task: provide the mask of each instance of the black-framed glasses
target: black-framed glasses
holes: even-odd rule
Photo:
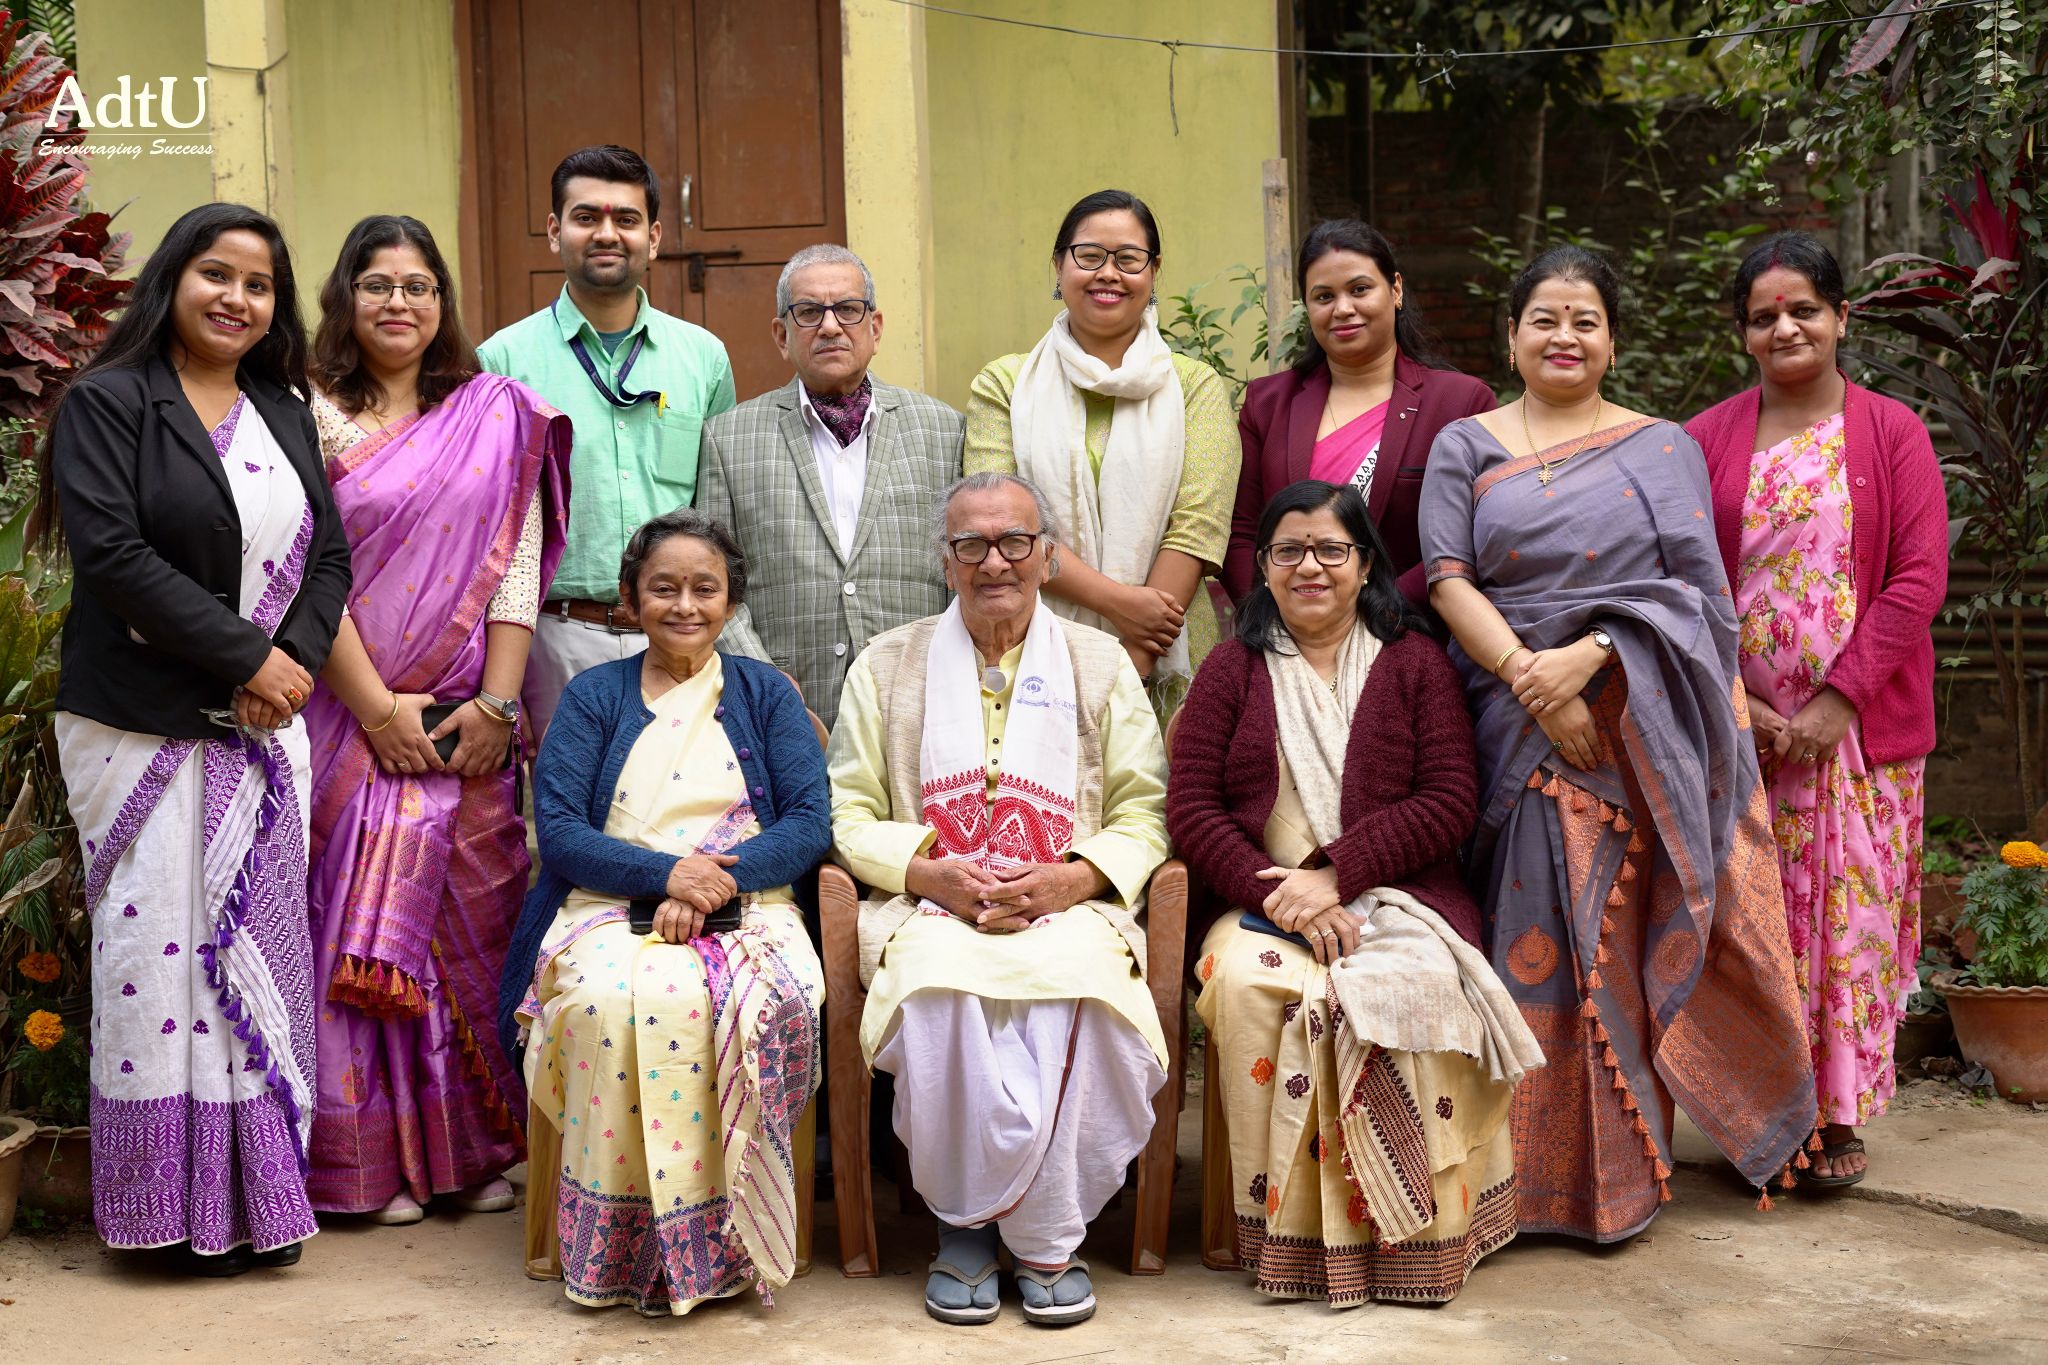
[[[1144,248],[1131,246],[1113,250],[1095,243],[1076,243],[1066,247],[1065,252],[1077,268],[1086,271],[1098,271],[1107,263],[1113,261],[1118,271],[1126,275],[1137,275],[1146,270],[1157,257],[1157,253]]]
[[[1006,561],[1013,564],[1024,560],[1032,554],[1040,533],[1013,532],[1000,536],[993,541],[980,535],[968,534],[948,538],[947,545],[954,558],[964,565],[978,565],[986,560],[992,547]]]
[[[431,306],[441,292],[439,284],[421,280],[392,281],[379,276],[355,282],[353,289],[358,296],[378,305],[386,304],[395,292],[400,293],[405,303],[414,309],[424,309]]]
[[[1354,551],[1368,552],[1368,547],[1349,542],[1323,541],[1310,544],[1291,542],[1273,542],[1259,551],[1270,563],[1283,567],[1298,567],[1311,552],[1320,565],[1334,568],[1346,563]]]
[[[783,316],[800,328],[815,329],[821,326],[828,311],[842,327],[858,326],[873,310],[873,304],[866,299],[848,298],[825,304],[807,301],[792,303],[783,310]]]

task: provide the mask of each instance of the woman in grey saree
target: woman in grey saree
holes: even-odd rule
[[[1515,289],[1516,359],[1530,392],[1487,422],[1465,418],[1440,433],[1426,475],[1419,525],[1433,601],[1452,627],[1477,731],[1481,811],[1470,864],[1487,917],[1492,960],[1549,1060],[1520,1083],[1513,1114],[1521,1228],[1614,1242],[1642,1230],[1668,1195],[1674,1104],[1682,1108],[1755,1186],[1800,1161],[1815,1120],[1814,1092],[1766,814],[1736,662],[1736,622],[1710,519],[1707,475],[1701,451],[1676,425],[1604,404],[1597,387],[1611,354],[1615,298],[1597,258],[1555,251],[1538,260]],[[1556,444],[1530,434],[1569,429],[1582,433]]]

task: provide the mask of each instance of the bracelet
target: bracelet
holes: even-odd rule
[[[1527,645],[1517,642],[1501,653],[1491,670],[1498,678],[1501,669],[1505,664],[1516,652],[1528,649]]]
[[[390,715],[376,727],[361,727],[364,733],[375,733],[387,727],[395,720],[399,710],[399,697],[394,690],[392,707]]]
[[[471,698],[472,703],[488,717],[500,723],[510,725],[514,723],[514,718],[509,714],[493,706],[481,696]]]

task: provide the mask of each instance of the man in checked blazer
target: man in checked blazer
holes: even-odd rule
[[[772,662],[795,679],[808,705],[830,726],[835,721],[845,672],[873,635],[944,610],[950,597],[929,534],[932,507],[962,471],[963,416],[937,399],[875,381],[867,371],[883,331],[871,275],[859,257],[841,245],[818,245],[796,252],[780,274],[771,334],[797,374],[788,385],[723,412],[703,429],[696,506],[731,529],[747,557],[747,602],[721,634],[719,649]]]

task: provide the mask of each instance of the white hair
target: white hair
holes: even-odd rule
[[[841,264],[857,266],[860,271],[863,284],[863,298],[870,308],[875,306],[874,282],[870,271],[858,255],[842,245],[826,243],[805,247],[796,252],[783,267],[777,282],[775,296],[776,315],[780,317],[790,307],[792,281],[797,273],[812,266]]]
[[[1040,534],[1055,546],[1062,540],[1061,529],[1046,497],[1034,483],[1021,476],[1004,472],[982,471],[962,477],[947,488],[934,505],[930,529],[930,541],[943,566],[948,556],[948,522],[951,503],[960,495],[993,491],[1008,487],[1020,488],[1029,494],[1035,505],[1040,523]]]

